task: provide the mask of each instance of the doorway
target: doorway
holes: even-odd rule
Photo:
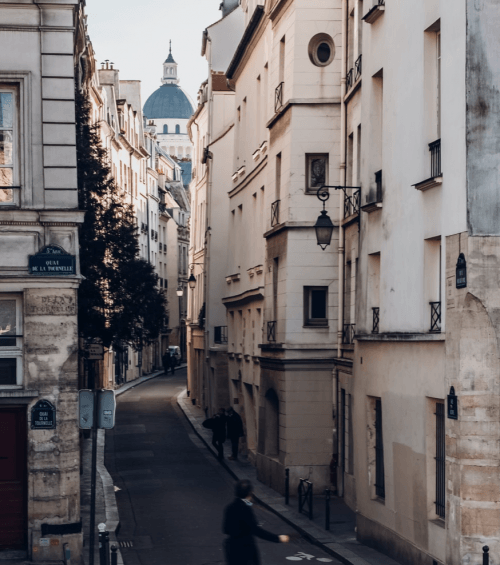
[[[0,411],[0,549],[22,549],[26,548],[27,528],[27,502],[26,498],[27,484],[26,478],[27,468],[26,456],[27,448],[26,408],[2,407]]]

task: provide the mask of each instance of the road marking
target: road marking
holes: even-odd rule
[[[315,556],[301,552],[299,552],[294,556],[286,557],[287,560],[294,561],[298,561],[307,560],[309,561],[317,559],[317,561],[324,562],[333,562],[333,560],[328,558],[315,558]]]

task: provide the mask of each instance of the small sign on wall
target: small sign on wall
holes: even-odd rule
[[[448,418],[451,419],[458,420],[458,400],[453,385],[450,389],[450,393],[447,398],[448,400],[447,406]]]
[[[466,260],[464,254],[460,253],[457,263],[456,268],[456,288],[458,289],[467,288],[467,271]]]
[[[39,400],[31,410],[31,429],[47,430],[56,429],[56,409],[48,400]]]

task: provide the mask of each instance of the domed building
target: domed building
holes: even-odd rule
[[[173,57],[170,43],[170,53],[163,65],[163,71],[162,86],[155,91],[148,99],[144,105],[143,112],[148,124],[153,122],[156,127],[159,144],[165,152],[180,161],[186,160],[190,161],[192,154],[192,145],[187,130],[187,122],[194,112],[193,105],[189,97],[179,85],[180,81],[177,74],[177,64]],[[186,176],[190,175],[191,165],[181,166]]]

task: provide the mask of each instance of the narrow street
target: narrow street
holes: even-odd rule
[[[224,537],[221,531],[223,509],[233,498],[233,479],[208,451],[195,434],[176,403],[176,396],[185,386],[186,373],[184,369],[174,376],[156,378],[132,389],[118,398],[116,428],[106,434],[106,466],[111,474],[116,487],[121,526],[118,537],[126,565],[212,565],[224,563],[222,545]],[[258,540],[263,565],[276,565],[296,561],[340,563],[302,538],[278,517],[262,508],[254,505],[259,523],[265,528],[279,534],[289,534],[293,536],[290,544],[273,544]]]

